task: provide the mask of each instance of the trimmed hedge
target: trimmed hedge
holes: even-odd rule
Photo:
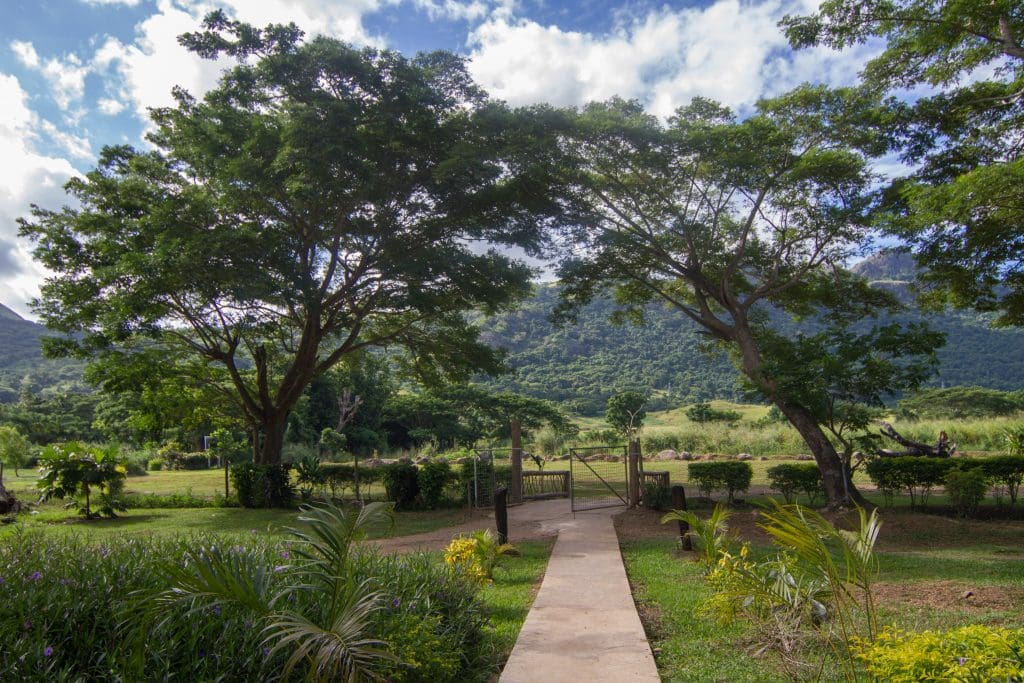
[[[744,492],[748,490],[753,476],[753,469],[749,462],[741,461],[721,461],[717,462],[688,463],[688,480],[695,482],[700,490],[709,497],[712,491],[726,490],[729,503],[734,502],[734,493],[739,492]]]
[[[291,481],[290,473],[291,465],[287,463],[272,465],[258,465],[251,463],[237,463],[230,466],[230,475],[240,503],[243,507],[254,508],[276,508],[291,507],[295,495],[294,486]]]
[[[388,466],[383,469],[382,479],[388,500],[393,501],[396,509],[408,509],[413,507],[420,492],[418,468],[414,464],[407,462],[400,462]]]
[[[825,492],[820,469],[815,463],[801,463],[799,464],[781,464],[768,468],[767,473],[771,487],[782,494],[787,503],[793,503],[799,494],[804,494],[808,497],[810,505],[814,506],[819,497],[824,498]]]
[[[946,484],[949,473],[954,469],[961,471],[979,470],[985,475],[986,489],[996,486],[995,496],[998,503],[1004,493],[1008,496],[1011,505],[1015,505],[1024,475],[1024,456],[1005,455],[982,458],[932,458],[920,456],[906,456],[890,458],[876,458],[868,462],[866,469],[868,475],[885,497],[887,504],[891,506],[895,495],[898,491],[905,491],[910,495],[912,508],[926,504],[929,493],[934,487]]]

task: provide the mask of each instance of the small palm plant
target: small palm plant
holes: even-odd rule
[[[381,608],[379,595],[356,577],[349,562],[354,542],[365,538],[368,525],[392,518],[391,504],[371,503],[352,515],[331,504],[303,508],[298,520],[307,524],[303,529],[288,529],[295,539],[292,548],[297,560],[288,566],[270,567],[255,553],[236,548],[226,553],[214,545],[187,552],[185,565],[170,565],[171,588],[156,597],[155,606],[187,602],[191,612],[199,613],[215,605],[233,605],[248,611],[261,626],[269,658],[278,652],[291,651],[280,675],[285,681],[300,667],[307,681],[345,681],[380,680],[374,668],[398,660],[386,651],[386,644],[367,635],[373,613]],[[297,599],[302,593],[310,599]]]
[[[445,562],[450,566],[456,567],[468,577],[481,584],[493,581],[493,571],[499,560],[503,555],[517,552],[512,544],[500,544],[488,528],[475,532],[467,537],[463,536],[453,539],[445,551]]]
[[[689,534],[697,543],[701,562],[705,568],[705,573],[710,573],[720,560],[731,548],[735,540],[733,535],[729,533],[728,520],[732,513],[729,509],[721,504],[717,504],[707,520],[700,519],[693,511],[673,510],[664,515],[661,520],[663,524],[673,521],[689,523]]]

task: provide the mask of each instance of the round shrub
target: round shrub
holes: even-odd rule
[[[419,492],[419,473],[417,467],[411,463],[405,462],[400,462],[388,466],[383,469],[382,479],[388,500],[394,501],[396,509],[408,509],[414,506]]]
[[[812,506],[819,497],[824,497],[824,485],[819,467],[812,463],[785,463],[768,468],[767,473],[772,489],[782,494],[787,503],[793,503],[798,495],[802,493],[807,495]]]
[[[236,463],[230,467],[230,476],[240,504],[244,507],[255,508],[281,508],[291,506],[295,496],[295,491],[290,476],[290,464],[284,463],[273,465],[258,465],[251,463]]]
[[[163,470],[165,465],[165,461],[161,458],[153,458],[148,461],[147,466],[148,470],[153,471],[159,471]]]
[[[211,469],[211,457],[204,452],[181,453],[175,462],[173,469],[194,471],[203,470]]]
[[[418,476],[419,491],[424,505],[427,509],[436,509],[446,502],[446,490],[453,482],[457,481],[457,477],[447,460],[434,460],[424,464],[420,469]]]
[[[688,464],[688,478],[696,483],[699,489],[706,495],[710,496],[712,491],[723,490],[727,492],[728,502],[733,502],[735,493],[748,491],[753,475],[753,469],[750,463],[743,461],[713,461],[711,462],[693,462]]]
[[[959,515],[965,517],[974,515],[989,486],[988,480],[982,468],[961,468],[957,467],[949,470],[946,475],[945,482],[945,489],[951,503]]]
[[[972,625],[944,632],[926,631],[914,634],[887,629],[872,643],[861,643],[855,647],[856,656],[863,662],[871,679],[896,683],[912,683],[918,681],[1018,681],[1024,679],[1024,659],[1020,656],[1024,648],[1024,629],[1015,630],[977,625]]]

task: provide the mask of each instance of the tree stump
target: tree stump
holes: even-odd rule
[[[22,504],[18,502],[14,495],[6,489],[0,480],[0,514],[11,514],[19,512],[23,508]]]

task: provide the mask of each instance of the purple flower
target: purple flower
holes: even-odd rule
[[[268,647],[264,647],[263,650],[263,655],[266,656],[264,657],[269,656],[271,650]]]
[[[33,581],[38,581],[42,578],[42,574],[38,571],[35,571],[30,574],[28,578]]]
[[[290,557],[290,553],[286,550],[281,552],[281,557],[285,559],[289,559]]]
[[[66,578],[61,578],[60,581],[61,585],[67,586],[71,584],[72,583],[70,579]]]
[[[26,620],[23,624],[24,629],[27,630],[31,630],[33,627],[33,622],[30,620]]]
[[[279,566],[275,566],[273,571],[276,573],[282,572],[288,568],[287,565],[277,565]]]
[[[102,559],[103,558],[104,559],[109,555],[110,551],[107,547],[103,546],[102,545],[99,549],[99,553]]]
[[[52,655],[54,651],[53,647],[49,646],[47,646],[44,650],[44,656],[47,657],[53,656]]]
[[[2,585],[5,581],[3,577],[0,577],[0,585]]]
[[[400,601],[397,597],[393,599],[392,606],[397,609],[400,605]]]
[[[960,666],[964,666],[966,661],[966,658],[964,657],[960,657],[959,660],[959,664]]]
[[[214,607],[213,605],[213,612],[216,616],[221,614],[221,608],[219,605],[215,605]]]

